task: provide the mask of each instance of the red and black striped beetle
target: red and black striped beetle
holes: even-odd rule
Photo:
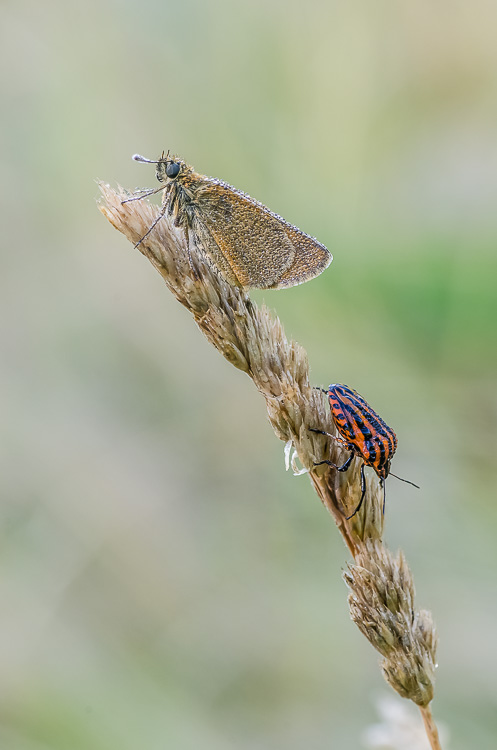
[[[341,438],[337,438],[329,433],[311,428],[311,431],[327,435],[342,444],[351,454],[341,467],[328,460],[319,461],[315,465],[327,464],[342,472],[347,471],[355,455],[362,458],[361,473],[361,498],[355,510],[347,519],[352,518],[361,508],[366,490],[364,467],[369,466],[373,468],[379,478],[384,491],[383,510],[385,506],[385,481],[391,472],[390,465],[397,446],[397,439],[395,433],[380,417],[357,391],[342,384],[331,384],[327,391],[320,389],[327,394],[333,419]],[[418,488],[414,483],[391,474],[391,475]]]

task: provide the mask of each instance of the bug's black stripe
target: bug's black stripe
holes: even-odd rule
[[[375,419],[371,418],[371,424],[374,434],[374,438],[378,445],[380,450],[378,460],[377,468],[380,469],[384,467],[389,457],[391,458],[394,452],[393,441],[391,437],[391,431],[381,419]]]
[[[376,468],[376,464],[379,454],[377,449],[378,445],[378,436],[375,427],[374,420],[368,413],[364,412],[363,415],[363,420],[369,436],[364,442],[363,452],[366,463]]]
[[[375,414],[376,419],[378,424],[378,433],[384,435],[387,439],[389,449],[392,455],[395,451],[396,447],[396,437],[394,432],[384,421],[379,415]]]
[[[373,435],[369,426],[359,414],[355,414],[355,425],[360,432],[364,440],[372,439]]]
[[[395,435],[392,430],[389,429],[385,431],[385,436],[387,440],[390,457],[392,457],[396,449],[396,444]]]
[[[356,404],[352,403],[348,400],[342,399],[342,411],[346,416],[349,429],[354,438],[354,441],[361,441],[361,432],[358,428],[357,420],[359,412]]]
[[[333,418],[340,434],[349,442],[354,442],[354,437],[353,422],[351,422],[349,415],[344,407],[344,403],[340,398],[330,391],[329,394],[329,400]]]
[[[390,427],[389,429],[389,434],[391,441],[391,451],[392,457],[395,452],[397,447],[397,438],[395,433]]]
[[[372,451],[370,454],[370,462],[379,477],[384,476],[385,472],[384,470],[392,454],[390,448],[389,435],[382,428],[372,416],[370,419],[371,429],[373,433],[373,437],[370,443],[374,444],[375,448],[374,457]]]
[[[386,436],[380,436],[376,441],[379,449],[379,453],[376,468],[378,473],[384,473],[383,471],[388,460],[388,454],[387,450],[388,446],[388,441]]]
[[[377,468],[376,466],[378,454],[377,447],[377,440],[369,440],[365,442],[365,463],[368,465],[373,467],[377,472]],[[366,459],[367,454],[367,461]]]
[[[357,407],[364,417],[369,423],[373,436],[377,435],[381,435],[386,438],[389,450],[392,456],[396,448],[396,437],[394,432],[374,410],[360,396],[357,400]]]
[[[343,408],[347,413],[354,434],[354,438],[353,442],[357,450],[363,458],[366,464],[374,466],[377,458],[377,452],[375,443],[374,430],[371,429],[368,410],[362,404],[356,403],[355,399],[347,398],[347,402],[344,398]]]

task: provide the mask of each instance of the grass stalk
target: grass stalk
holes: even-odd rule
[[[440,750],[438,735],[430,709],[434,688],[435,655],[437,643],[436,632],[430,612],[415,609],[413,578],[402,552],[393,555],[383,543],[383,493],[377,477],[371,472],[367,478],[367,499],[359,513],[347,520],[360,498],[360,460],[355,458],[348,472],[340,473],[326,465],[315,467],[326,451],[332,462],[339,464],[342,450],[326,437],[310,431],[309,427],[330,431],[330,418],[326,395],[311,386],[306,352],[299,344],[286,338],[279,320],[264,306],[257,307],[242,289],[231,286],[199,255],[189,261],[183,235],[165,216],[138,248],[159,272],[172,293],[191,313],[203,334],[232,365],[248,374],[265,400],[269,419],[277,437],[293,447],[318,496],[331,515],[353,559],[343,577],[349,589],[348,603],[352,620],[382,657],[381,666],[385,679],[402,697],[410,699],[420,707],[426,732],[433,750]],[[134,244],[142,238],[157,216],[158,208],[144,201],[120,203],[128,194],[100,184],[103,199],[99,207],[106,218]]]

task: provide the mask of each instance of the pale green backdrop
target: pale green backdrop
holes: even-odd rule
[[[451,730],[451,749],[495,748],[497,741],[497,532],[496,475],[497,5],[484,1],[237,2],[5,0],[0,9],[2,271],[0,281],[2,438],[0,528],[0,747],[4,750],[249,750],[357,749],[364,729],[376,719],[375,700],[386,691],[374,652],[349,620],[341,572],[349,557],[332,523],[304,478],[284,472],[283,447],[272,435],[261,399],[248,379],[230,366],[209,346],[149,264],[98,213],[96,177],[128,187],[155,185],[153,168],[130,161],[136,150],[152,158],[168,147],[203,172],[235,184],[328,245],[336,259],[321,278],[294,290],[253,294],[278,312],[287,331],[308,349],[314,383],[345,382],[363,393],[399,435],[394,471],[422,485],[420,492],[391,478],[388,485],[386,540],[405,550],[415,575],[418,605],[432,610],[441,633],[435,713]]]

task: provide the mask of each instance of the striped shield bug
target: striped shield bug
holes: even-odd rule
[[[385,481],[389,474],[420,489],[416,484],[395,475],[390,470],[390,465],[397,446],[397,439],[394,431],[390,428],[357,391],[343,384],[331,384],[327,390],[321,389],[328,397],[333,421],[341,438],[324,431],[311,428],[311,431],[329,436],[351,453],[341,467],[328,460],[318,461],[315,465],[328,464],[340,472],[346,472],[355,456],[362,458],[361,473],[361,498],[353,513],[347,519],[352,518],[361,508],[366,492],[364,466],[371,466],[379,478],[384,493],[383,504],[383,512],[385,507]]]

